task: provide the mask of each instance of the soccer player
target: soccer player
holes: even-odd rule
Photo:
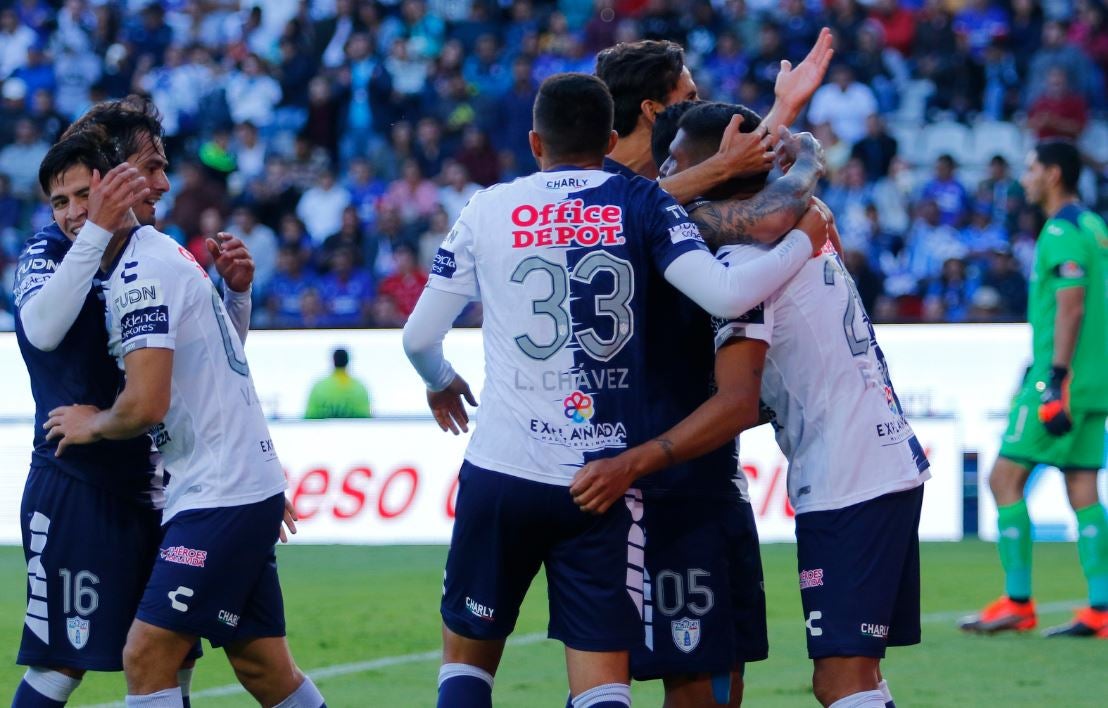
[[[1032,330],[1033,360],[1013,401],[1007,428],[989,481],[998,509],[998,548],[1005,575],[1005,595],[978,614],[959,621],[962,629],[975,632],[1028,631],[1037,625],[1031,582],[1032,529],[1024,492],[1031,470],[1038,464],[1052,465],[1063,471],[1069,501],[1077,516],[1079,559],[1088,584],[1089,607],[1078,611],[1072,622],[1046,631],[1046,636],[1096,636],[1108,639],[1108,520],[1096,488],[1097,472],[1105,463],[1105,421],[1108,405],[1108,229],[1101,217],[1080,203],[1076,192],[1082,162],[1078,148],[1067,142],[1049,141],[1038,144],[1029,156],[1021,183],[1030,202],[1038,204],[1049,217],[1036,242],[1034,269],[1030,283],[1028,317]]]
[[[440,670],[438,706],[460,708],[491,705],[492,680],[525,592],[540,566],[545,564],[550,596],[550,636],[563,642],[574,708],[630,705],[627,649],[641,641],[643,612],[641,498],[636,492],[598,519],[576,509],[566,489],[574,470],[587,461],[638,442],[650,427],[650,401],[644,361],[652,330],[665,331],[672,324],[647,315],[658,284],[648,276],[655,269],[698,304],[719,316],[738,315],[797,271],[822,244],[821,236],[792,231],[767,257],[738,268],[726,268],[713,259],[683,209],[651,181],[600,171],[604,156],[614,143],[612,99],[601,81],[585,74],[558,74],[542,83],[534,107],[534,129],[528,138],[543,171],[475,194],[437,254],[429,283],[404,331],[405,351],[427,385],[430,406],[442,430],[468,429],[464,401],[476,405],[468,386],[443,357],[441,341],[470,300],[480,297],[485,315],[484,338],[487,377],[481,423],[470,442],[460,474],[456,521],[447,562],[441,611],[444,622],[444,663]]]
[[[651,590],[643,643],[631,652],[632,675],[638,680],[662,679],[669,705],[705,706],[742,704],[744,664],[765,659],[768,653],[762,568],[754,515],[737,467],[733,440],[705,456],[643,480],[646,584]],[[679,46],[670,42],[645,41],[611,47],[598,55],[597,74],[611,89],[615,103],[615,127],[621,138],[604,165],[610,171],[654,178],[666,156],[681,111],[693,106],[697,92]],[[822,171],[818,143],[808,138],[789,173],[748,200],[719,199],[722,190],[743,176],[722,173],[730,152],[720,140],[718,152],[682,173],[662,175],[659,184],[678,199],[699,205],[689,214],[713,247],[752,238],[774,242],[804,214]],[[682,295],[662,283],[655,311],[672,326],[647,346],[647,365],[654,397],[653,423],[661,430],[678,423],[712,395],[712,328],[709,316]],[[819,83],[832,53],[826,31],[803,63],[793,70],[784,62],[777,84],[778,102],[769,121],[738,115],[726,134],[734,146],[753,136],[759,159],[776,128],[792,120]],[[652,139],[667,120],[673,127],[657,161],[652,153]],[[759,162],[748,172],[762,185],[770,165]],[[795,149],[799,142],[791,139],[780,145],[779,152]]]
[[[619,44],[597,54],[596,74],[607,84],[615,103],[615,127],[620,139],[605,163],[605,169],[653,179],[660,175],[650,151],[652,128],[657,115],[673,104],[697,98],[697,90],[680,46],[670,41],[647,40]],[[780,132],[793,122],[821,82],[833,55],[831,32],[824,28],[808,56],[795,69],[784,59],[775,83],[776,102],[760,128],[746,136],[739,135],[739,119],[730,127],[717,153],[687,172],[661,178],[661,186],[680,203],[685,205],[728,180],[768,172],[773,162],[772,146]],[[712,247],[746,238],[772,243],[801,219],[808,209],[811,194],[822,171],[803,169],[791,171],[788,179],[779,180],[749,201],[721,200],[703,205],[693,219]]]
[[[715,374],[719,392],[665,434],[613,458],[591,462],[578,472],[570,491],[583,509],[601,512],[639,478],[719,448],[728,438],[765,420],[773,423],[779,444],[789,461],[788,496],[797,513],[798,566],[810,657],[814,660],[813,691],[822,705],[837,708],[881,708],[893,702],[879,676],[879,663],[887,647],[919,643],[919,582],[918,527],[924,481],[930,476],[927,460],[902,412],[870,322],[838,255],[824,254],[812,260],[785,287],[739,318],[715,320]],[[685,114],[671,149],[675,171],[697,164],[717,150],[721,135],[737,112],[759,120],[742,107],[711,103],[695,106]],[[716,255],[734,268],[763,255],[765,246],[750,244],[725,247]],[[743,198],[761,187],[756,182],[737,183],[731,196]]]
[[[124,387],[109,409],[87,404],[55,407],[45,422],[46,440],[56,441],[58,458],[81,453],[81,446],[107,440],[128,440],[150,429],[170,475],[166,485],[162,544],[122,651],[128,686],[128,706],[183,706],[176,670],[200,636],[224,649],[242,685],[265,706],[322,706],[322,695],[294,664],[287,646],[274,549],[284,509],[285,477],[268,433],[237,332],[206,272],[170,238],[133,220],[129,227],[112,233],[102,259],[108,263],[104,294],[108,311],[107,346],[125,372]],[[104,160],[103,154],[90,150],[63,171],[65,181],[96,178],[86,164]],[[81,232],[97,233],[100,226],[87,221]],[[61,142],[85,140],[84,131]]]
[[[50,150],[40,170],[40,183],[52,206],[55,222],[27,242],[20,259],[15,284],[17,339],[28,370],[37,409],[33,459],[22,501],[22,529],[29,572],[28,608],[18,662],[29,667],[12,700],[16,708],[63,705],[87,671],[121,671],[122,648],[161,538],[159,509],[164,500],[161,470],[151,458],[151,440],[146,433],[128,441],[98,443],[62,459],[42,428],[50,409],[76,399],[109,406],[122,383],[122,374],[106,350],[103,297],[99,282],[94,280],[110,232],[80,231],[90,215],[111,227],[130,211],[152,224],[156,202],[169,189],[160,142],[161,127],[150,103],[113,102],[97,106],[80,121],[86,127],[96,125],[89,115],[112,121],[113,139],[95,131]],[[249,318],[249,289],[254,265],[243,247],[227,242],[215,265],[228,283],[227,302],[239,304],[245,292],[245,305],[234,308],[237,330],[244,332]],[[88,154],[98,152],[107,141],[132,162],[104,172],[99,184],[92,184]],[[178,675],[186,696],[196,648]]]

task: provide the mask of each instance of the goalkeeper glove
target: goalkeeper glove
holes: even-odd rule
[[[1048,433],[1054,436],[1061,436],[1071,431],[1073,426],[1068,410],[1068,392],[1064,384],[1068,371],[1067,367],[1055,366],[1051,370],[1049,380],[1042,391],[1038,411],[1038,416]]]

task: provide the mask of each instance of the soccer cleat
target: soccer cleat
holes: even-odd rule
[[[1108,639],[1108,611],[1098,610],[1091,608],[1085,608],[1076,612],[1073,620],[1066,624],[1047,629],[1042,633],[1046,637],[1057,637],[1061,636],[1080,637],[1094,637]]]
[[[990,634],[1003,631],[1027,631],[1035,628],[1037,624],[1034,602],[1018,603],[1013,601],[1007,597],[1003,596],[989,605],[979,614],[965,617],[958,621],[959,628],[968,632]]]

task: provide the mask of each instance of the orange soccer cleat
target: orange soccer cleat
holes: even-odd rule
[[[981,613],[963,618],[958,621],[958,625],[963,631],[988,634],[1004,631],[1027,631],[1035,628],[1037,624],[1037,619],[1034,602],[1030,601],[1024,603],[1012,601],[1008,596],[1003,596],[987,606]]]
[[[1108,611],[1091,608],[1085,608],[1076,612],[1073,620],[1066,624],[1044,630],[1044,636],[1049,637],[1069,636],[1078,637],[1095,637],[1108,639]]]

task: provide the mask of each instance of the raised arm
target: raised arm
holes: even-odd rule
[[[782,60],[775,84],[775,102],[763,121],[772,135],[779,129],[792,125],[812,96],[821,84],[834,54],[831,31],[825,26],[821,31],[813,47],[803,61],[793,69],[789,60]]]
[[[225,284],[223,302],[241,342],[244,343],[248,333],[252,307],[251,291],[255,268],[253,260],[245,244],[239,239],[228,233],[221,232],[217,235],[219,240],[208,238],[205,243],[218,272]]]
[[[767,184],[763,190],[749,199],[698,203],[690,206],[690,218],[697,224],[704,239],[713,250],[725,245],[754,242],[771,243],[798,223],[807,211],[813,194],[823,171],[822,150],[813,136],[806,133],[795,136],[798,143],[795,161],[782,177]]]
[[[73,325],[84,304],[92,282],[115,230],[132,221],[131,208],[149,194],[139,170],[123,162],[102,177],[94,170],[87,194],[78,193],[68,198],[70,203],[50,204],[55,209],[79,209],[87,203],[86,220],[72,246],[55,267],[48,263],[42,268],[34,267],[37,260],[32,249],[27,252],[28,260],[26,266],[21,262],[19,280],[15,299],[23,329],[29,343],[41,351],[51,351],[57,347]]]

